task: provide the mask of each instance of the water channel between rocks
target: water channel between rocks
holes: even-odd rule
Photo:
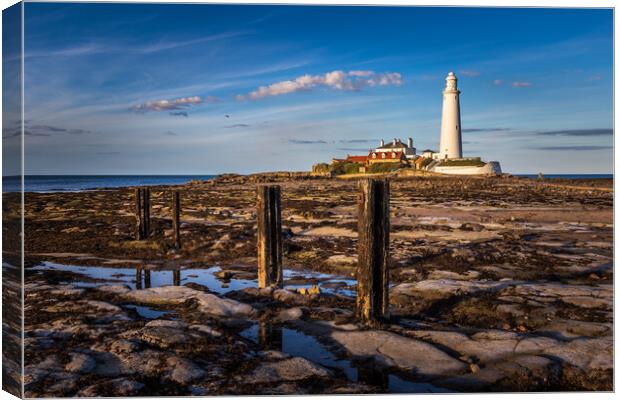
[[[295,356],[303,357],[322,366],[342,371],[350,381],[364,383],[392,393],[449,392],[451,391],[427,383],[408,380],[403,373],[395,374],[383,369],[365,365],[355,365],[352,361],[338,356],[314,337],[295,329],[278,324],[268,324],[251,321],[251,325],[240,332],[241,336],[258,344],[266,350],[276,350]],[[257,279],[232,278],[223,279],[215,274],[223,270],[218,266],[169,270],[148,270],[149,277],[145,279],[145,270],[138,274],[138,268],[75,266],[46,261],[33,268],[33,270],[53,270],[70,272],[84,276],[84,280],[74,280],[66,283],[79,287],[88,288],[112,284],[123,284],[133,289],[194,283],[206,286],[210,291],[223,295],[229,292],[257,286]],[[284,289],[309,288],[314,285],[318,286],[322,292],[354,297],[356,280],[345,277],[315,272],[284,269]],[[123,308],[132,309],[144,319],[156,319],[164,317],[168,319],[178,319],[178,314],[172,309],[154,308],[136,304],[123,304]]]

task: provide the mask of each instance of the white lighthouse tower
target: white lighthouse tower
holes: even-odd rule
[[[439,158],[444,159],[462,158],[461,124],[460,117],[460,113],[459,96],[460,92],[457,88],[457,78],[453,72],[450,72],[446,78],[446,86],[443,92],[443,99],[441,129],[440,137]]]

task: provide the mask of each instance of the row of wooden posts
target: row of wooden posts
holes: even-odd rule
[[[390,215],[389,206],[390,194],[388,181],[384,179],[368,179],[360,181],[358,197],[358,254],[356,315],[359,320],[368,323],[376,323],[389,317],[389,294],[388,290],[390,257],[389,248]],[[281,189],[279,185],[259,185],[257,191],[257,231],[258,284],[259,288],[274,287],[283,288],[282,257],[283,252],[281,210]],[[148,239],[150,232],[150,188],[137,188],[135,190],[136,240]],[[174,247],[181,249],[180,226],[180,191],[172,191],[171,203]]]

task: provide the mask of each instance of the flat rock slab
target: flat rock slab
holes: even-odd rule
[[[81,288],[77,288],[71,285],[61,285],[56,287],[52,290],[49,293],[55,296],[68,296],[66,297],[73,296],[80,296],[84,294],[85,290]]]
[[[104,285],[96,287],[96,290],[106,293],[118,295],[122,295],[127,293],[131,290],[129,286],[123,285]]]
[[[551,338],[543,337],[526,337],[513,332],[494,330],[489,330],[476,333],[470,337],[462,333],[451,331],[411,331],[410,334],[421,339],[446,347],[460,354],[480,361],[483,363],[490,363],[499,361],[506,358],[511,357],[519,353],[536,354],[541,353],[546,346],[555,346],[561,343]]]
[[[124,295],[125,299],[142,304],[157,305],[181,305],[190,300],[194,300],[197,302],[199,311],[206,314],[223,317],[250,317],[256,313],[255,309],[251,306],[231,299],[221,298],[213,294],[203,292],[183,286],[164,286],[159,287],[132,291]]]
[[[313,378],[324,378],[332,375],[328,370],[300,357],[294,357],[285,360],[265,363],[263,363],[242,380],[246,383],[258,384],[288,381],[298,381]]]
[[[434,280],[427,280],[414,283],[402,283],[395,286],[390,290],[390,295],[395,297],[400,296],[412,296],[432,300],[446,299],[456,295],[469,295],[482,292],[496,292],[506,288],[517,284],[519,282],[510,280],[504,281],[461,280],[451,279],[436,279]]]
[[[613,287],[610,285],[600,285],[596,286],[580,285],[556,283],[532,283],[520,285],[514,289],[516,293],[522,295],[545,297],[567,298],[584,297],[590,297],[600,299],[607,299],[611,300],[613,297]]]
[[[190,336],[177,329],[166,327],[151,327],[143,329],[140,339],[145,342],[158,347],[165,349],[175,346],[186,344],[190,342]]]
[[[457,360],[435,347],[422,341],[402,336],[390,332],[374,331],[347,332],[337,331],[332,332],[331,337],[354,356],[372,357],[378,362],[390,367],[396,367],[423,375],[445,375],[465,370],[467,365]]]
[[[166,365],[172,369],[169,374],[169,379],[180,384],[186,385],[193,381],[201,378],[205,376],[206,372],[194,363],[184,358],[174,356],[167,358]]]
[[[53,313],[69,312],[99,315],[105,314],[107,315],[112,314],[116,315],[125,320],[129,319],[120,307],[103,301],[87,300],[78,300],[76,301],[68,301],[58,302],[45,308],[45,311]]]
[[[555,346],[545,348],[542,352],[547,355],[559,358],[565,362],[580,368],[585,371],[594,370],[606,370],[613,369],[613,337],[607,337],[605,338],[581,338],[573,340],[567,343],[561,343]]]
[[[612,323],[603,323],[579,321],[562,319],[560,320],[556,320],[538,329],[538,332],[549,334],[565,339],[581,337],[593,337],[610,335],[613,327]]]

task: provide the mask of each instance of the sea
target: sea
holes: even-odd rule
[[[208,180],[214,178],[216,175],[25,175],[25,192],[70,192],[91,190],[109,188],[114,188],[134,186],[177,185],[187,183],[193,180]],[[20,176],[4,176],[2,180],[2,192],[19,192],[21,189],[21,181]]]
[[[216,175],[26,175],[25,180],[25,192],[70,192],[110,188],[115,188],[133,186],[164,185],[177,185],[186,183],[193,180],[210,180]],[[613,179],[613,174],[544,174],[544,178],[583,179]],[[18,192],[22,189],[20,176],[5,176],[2,180],[2,192]],[[538,174],[523,174],[518,176],[536,179]]]

